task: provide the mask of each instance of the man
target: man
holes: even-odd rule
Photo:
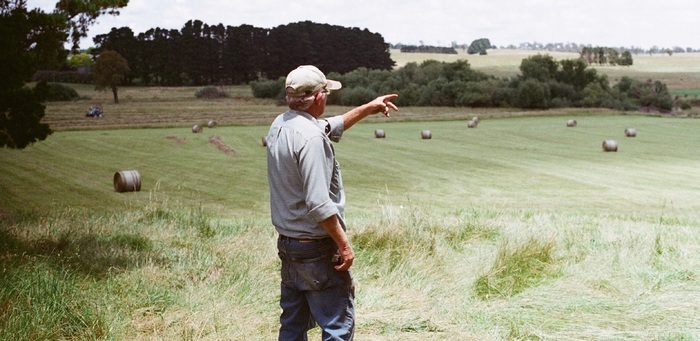
[[[304,65],[290,72],[286,79],[286,97],[289,110],[277,117],[271,126],[267,138],[267,158],[272,222],[279,234],[278,253],[281,260],[281,308],[279,340],[307,340],[307,331],[316,323],[321,327],[324,340],[352,340],[354,331],[354,284],[349,270],[354,260],[354,253],[347,237],[344,216],[345,197],[340,170],[331,141],[338,142],[344,132],[367,116],[379,113],[389,116],[389,109],[399,110],[392,102],[398,95],[394,94],[379,97],[342,115],[319,120],[324,113],[329,92],[341,89],[342,83],[329,79],[315,66]]]

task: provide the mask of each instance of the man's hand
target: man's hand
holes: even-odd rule
[[[394,111],[398,111],[398,107],[390,101],[398,97],[398,94],[389,94],[391,95],[386,95],[378,97],[369,103],[375,109],[374,113],[382,113],[389,118],[390,114],[390,110],[388,109],[393,109]]]
[[[335,265],[334,268],[339,271],[346,271],[352,266],[354,259],[354,253],[351,246],[349,244],[344,248],[339,250],[340,255],[339,264]]]
[[[334,266],[337,271],[347,271],[353,263],[354,259],[354,253],[346,234],[341,225],[337,215],[334,215],[320,222],[320,225],[325,229],[336,244],[340,256],[339,263]]]
[[[344,121],[344,130],[348,130],[356,123],[370,115],[381,113],[388,117],[390,114],[390,108],[398,112],[398,107],[390,101],[398,97],[398,94],[390,94],[386,95],[380,96],[369,102],[361,106],[354,108],[343,115]]]

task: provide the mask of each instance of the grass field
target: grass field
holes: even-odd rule
[[[697,340],[700,293],[698,289],[700,205],[696,198],[700,185],[700,149],[695,135],[700,123],[692,119],[615,115],[576,116],[578,127],[568,129],[565,116],[483,119],[477,129],[466,129],[466,121],[372,122],[352,128],[337,147],[347,186],[350,235],[358,254],[354,272],[358,283],[358,340],[630,339]],[[269,225],[264,150],[259,142],[267,126],[216,127],[195,135],[185,128],[138,129],[61,132],[23,151],[1,150],[2,170],[2,251],[2,338],[35,339],[177,339],[274,340],[278,310],[274,233]],[[140,193],[115,193],[111,185],[114,171],[139,169],[143,181]],[[520,273],[533,264],[536,271],[521,281],[513,273],[502,278],[504,262],[515,262]],[[603,153],[600,142],[610,138],[620,141],[618,153]],[[225,154],[207,139],[217,134],[236,154]],[[634,139],[623,136],[626,127],[636,127],[638,134]],[[431,129],[432,140],[420,140],[421,129]],[[373,130],[385,129],[387,139],[374,139]]]
[[[349,235],[357,256],[353,269],[357,285],[358,340],[700,340],[700,200],[700,144],[698,119],[596,110],[516,111],[457,108],[403,108],[389,118],[375,117],[353,127],[336,146],[347,191]],[[24,150],[0,150],[0,322],[0,340],[272,340],[277,338],[279,278],[274,229],[270,226],[265,150],[260,143],[272,118],[284,109],[271,102],[252,99],[248,87],[230,87],[231,99],[208,101],[194,99],[195,88],[123,88],[121,105],[109,104],[110,94],[93,92],[90,86],[77,87],[86,99],[71,103],[48,103],[46,119],[57,132]],[[113,187],[114,172],[134,169],[142,176],[141,192],[116,193]],[[677,77],[686,67],[647,66],[637,57],[631,75]],[[508,70],[515,57],[503,55],[500,61],[469,61],[474,66]],[[86,106],[102,101],[106,107],[106,117],[95,119],[84,118]],[[608,138],[618,141],[618,152],[602,152],[601,143]],[[683,81],[678,89],[692,94],[699,86]],[[467,121],[476,115],[482,119],[477,128],[467,128]],[[205,124],[203,133],[192,134],[192,124]],[[384,129],[386,139],[374,139],[374,129]],[[636,128],[637,137],[624,137],[625,128]],[[420,139],[420,130],[431,130],[431,140]],[[331,107],[328,115],[341,113],[347,108]],[[689,65],[687,80],[699,74]],[[212,118],[220,124],[213,129],[205,126]],[[566,127],[567,119],[576,119],[577,127]],[[316,328],[310,339],[320,339]]]

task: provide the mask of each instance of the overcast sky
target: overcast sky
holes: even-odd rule
[[[198,19],[209,25],[239,26],[245,24],[263,28],[270,28],[295,22],[305,21],[365,29],[382,35],[387,43],[417,44],[448,46],[453,42],[470,44],[474,39],[487,38],[497,47],[534,41],[542,43],[570,42],[595,46],[682,47],[700,48],[700,2],[693,0],[354,0],[234,0],[130,0],[119,16],[103,16],[90,30],[90,37],[81,43],[81,47],[86,48],[93,45],[93,35],[108,33],[112,27],[129,27],[137,34],[152,28],[181,29],[189,19]],[[52,9],[57,0],[28,0],[28,8]]]

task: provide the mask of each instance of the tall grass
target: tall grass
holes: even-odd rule
[[[511,339],[695,339],[700,334],[696,324],[700,300],[697,247],[700,243],[695,225],[650,217],[481,209],[436,213],[417,206],[397,206],[384,202],[380,215],[368,214],[350,220],[350,234],[357,258],[353,270],[358,286],[358,338],[374,340]],[[25,215],[2,221],[2,278],[0,285],[2,339],[219,339],[234,340],[275,338],[277,323],[278,262],[275,253],[275,234],[265,221],[245,218],[227,219],[169,204],[153,203],[152,207],[131,210],[128,214],[100,217],[72,210]]]
[[[245,324],[234,322],[240,318],[232,310],[248,306],[254,307],[247,314],[257,310],[261,299],[269,301],[274,289],[260,290],[261,272],[266,272],[259,256],[263,253],[270,268],[275,266],[268,249],[272,233],[260,234],[255,221],[242,219],[234,221],[215,219],[200,211],[154,203],[142,209],[104,216],[69,209],[20,215],[3,221],[0,230],[2,237],[0,264],[4,272],[0,284],[0,338],[6,340],[61,339],[134,339],[146,334],[166,338],[192,338],[210,332],[195,315],[202,314],[208,319],[222,318],[221,325],[236,330]],[[220,304],[221,295],[226,298],[230,316],[219,315],[223,310],[210,310],[212,304]],[[176,330],[169,329],[173,323],[178,323]],[[265,244],[256,245],[262,237]]]
[[[509,297],[522,292],[548,279],[555,278],[558,272],[553,255],[554,242],[548,241],[542,241],[531,238],[524,243],[514,248],[507,242],[499,247],[497,258],[489,271],[478,278],[475,284],[475,291],[478,296],[487,299],[493,297]]]

